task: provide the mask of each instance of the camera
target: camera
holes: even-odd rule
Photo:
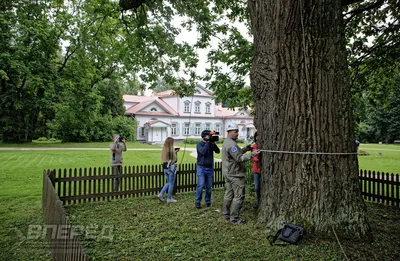
[[[203,131],[201,135],[203,139],[203,140],[207,141],[216,142],[219,140],[219,132],[204,130],[206,131]],[[208,138],[205,137],[208,136]]]
[[[119,142],[122,142],[124,139],[121,135],[119,138]]]

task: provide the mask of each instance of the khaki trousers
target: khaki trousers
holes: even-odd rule
[[[245,198],[245,177],[232,177],[225,175],[225,186],[226,190],[224,195],[224,199],[222,212],[224,216],[227,220],[234,221],[239,220],[240,211]]]

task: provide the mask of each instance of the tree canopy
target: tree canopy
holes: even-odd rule
[[[112,119],[122,115],[122,100],[110,102],[110,91],[115,90],[114,94],[133,93],[145,86],[156,89],[161,78],[164,85],[173,87],[178,95],[192,95],[197,81],[207,82],[207,87],[214,91],[218,100],[230,107],[255,105],[248,78],[253,54],[252,30],[246,1],[211,0],[177,1],[123,0],[60,1],[56,0],[20,1],[2,1],[0,18],[2,54],[0,58],[1,93],[0,132],[4,141],[27,141],[43,136],[54,136],[77,141],[108,139],[94,135],[96,124],[103,123],[104,133],[118,131],[109,123]],[[346,34],[354,98],[360,135],[368,137],[369,141],[389,141],[398,138],[399,129],[394,125],[396,114],[390,100],[397,100],[399,52],[399,22],[400,4],[397,0],[343,1],[343,12],[346,22]],[[199,61],[199,50],[208,50],[208,64],[205,75],[195,72]],[[182,39],[182,34],[188,31],[197,31],[196,39]],[[391,115],[386,123],[372,119],[382,114]],[[66,134],[73,125],[74,134]]]

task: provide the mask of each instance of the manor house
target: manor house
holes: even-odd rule
[[[235,110],[223,108],[221,104],[215,104],[213,93],[204,87],[198,84],[196,87],[194,96],[180,98],[174,94],[171,90],[155,93],[151,96],[123,95],[124,105],[126,110],[125,115],[136,119],[137,123],[137,131],[136,135],[138,141],[149,143],[163,143],[167,137],[172,137],[176,140],[182,140],[186,138],[201,138],[200,134],[204,130],[209,130],[219,132],[221,138],[226,137],[226,126],[233,121],[239,125],[239,138],[244,140],[254,135],[255,129],[253,123],[253,118],[248,110]]]

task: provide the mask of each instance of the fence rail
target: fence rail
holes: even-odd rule
[[[112,175],[112,170],[110,167],[96,168],[65,169],[51,172],[49,176],[53,183],[57,194],[64,204],[88,202],[102,200],[131,197],[154,195],[158,193],[165,183],[165,179],[161,165],[149,165],[147,166],[124,166],[120,175]],[[400,181],[399,174],[393,174],[364,170],[360,170],[359,175],[361,191],[364,199],[370,201],[391,205],[400,206]],[[181,192],[194,191],[197,183],[196,168],[196,164],[181,164],[175,180],[174,193]],[[225,186],[221,168],[221,163],[217,162],[214,166],[214,180],[213,184],[214,188]],[[115,178],[120,178],[120,185],[118,191],[113,191],[112,184]]]
[[[121,175],[113,175],[111,167],[80,169],[63,169],[55,170],[50,173],[50,178],[55,185],[56,192],[62,202],[68,204],[129,197],[155,195],[161,190],[165,183],[164,173],[161,165],[152,165],[148,166],[123,166]],[[174,193],[179,192],[194,191],[197,183],[196,168],[196,164],[180,164],[175,180]],[[217,162],[214,166],[214,176],[213,187],[215,188],[224,186],[224,181],[221,169],[221,163]],[[113,180],[116,178],[120,179],[119,189],[113,192]]]
[[[85,254],[79,242],[78,235],[73,230],[70,224],[62,202],[60,200],[54,188],[54,180],[51,180],[51,172],[44,171],[43,176],[42,206],[42,208],[44,215],[44,220],[47,230],[47,234],[50,244],[51,256],[52,260],[58,260],[62,261],[66,260],[75,261],[85,261],[90,259]]]

